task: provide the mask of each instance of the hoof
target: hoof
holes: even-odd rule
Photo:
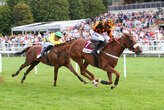
[[[116,87],[113,85],[112,84],[111,89],[114,89]]]
[[[84,81],[84,84],[88,84],[88,81]]]
[[[21,80],[21,84],[25,83],[23,82],[25,81]]]
[[[13,74],[11,76],[13,77],[17,75]]]
[[[98,87],[100,85],[97,83],[93,85],[96,87]]]
[[[94,80],[97,82],[101,82],[101,80],[99,79]]]
[[[54,87],[56,87],[56,84],[53,84]]]

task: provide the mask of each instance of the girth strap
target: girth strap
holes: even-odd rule
[[[46,59],[46,60],[49,66],[50,65],[51,67],[51,64],[48,57],[48,53],[47,51],[45,55]]]

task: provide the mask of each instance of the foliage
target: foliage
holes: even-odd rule
[[[7,5],[12,9],[14,8],[16,4],[20,2],[22,0],[6,0]]]
[[[35,20],[35,21],[40,22],[54,21],[61,20],[68,20],[69,18],[69,4],[67,0],[49,0],[49,2],[46,1],[48,0],[33,0],[31,3],[32,10]]]
[[[103,0],[103,3],[106,8],[107,10],[110,3],[110,1],[108,0]]]
[[[16,26],[34,22],[40,22],[57,21],[75,19],[80,19],[85,18],[98,16],[106,11],[106,6],[105,8],[104,4],[107,4],[107,0],[64,0],[6,0],[6,2],[9,8],[10,8],[10,12],[6,12],[9,17],[5,18],[8,21],[10,21],[8,25],[4,27],[6,29],[0,29],[4,31],[4,33],[8,33],[12,26]],[[23,4],[22,6],[20,5]],[[20,11],[19,9],[20,7]]]
[[[33,22],[33,18],[32,13],[30,8],[27,4],[23,3],[18,3],[14,8],[13,15],[14,13],[14,22],[16,26],[21,25],[29,24]]]
[[[70,5],[70,9],[69,7],[70,11],[70,16],[72,20],[76,19],[80,19],[85,18],[84,5],[82,2],[82,0],[68,0]]]
[[[0,33],[5,34],[9,34],[10,33],[11,21],[11,11],[9,7],[7,6],[9,5],[2,5],[4,6],[0,6]]]
[[[89,17],[93,17],[98,16],[106,11],[106,9],[104,5],[102,0],[93,0],[95,1],[91,0],[85,0],[83,1],[84,5],[85,12],[88,18]]]
[[[99,85],[99,87],[94,87],[92,83],[84,85],[67,69],[63,67],[59,71],[58,78],[57,87],[53,87],[53,76],[54,68],[52,67],[41,64],[38,65],[38,74],[36,75],[34,74],[34,70],[29,73],[23,85],[19,82],[23,76],[23,74],[27,68],[21,71],[21,73],[16,77],[12,78],[11,74],[16,72],[18,68],[24,61],[24,57],[2,57],[3,67],[3,71],[4,81],[0,83],[0,88],[1,92],[0,97],[0,108],[3,110],[163,110],[164,106],[164,99],[163,101],[164,93],[164,85],[163,75],[164,71],[163,66],[164,58],[160,58],[154,57],[150,58],[144,57],[133,57],[127,58],[127,76],[126,80],[123,76],[123,58],[120,58],[118,64],[116,68],[120,73],[121,75],[118,87],[113,90],[109,88],[111,86]],[[89,66],[89,70],[94,73],[95,77],[107,80],[107,75],[105,72],[93,67]],[[114,75],[113,81],[115,77]]]

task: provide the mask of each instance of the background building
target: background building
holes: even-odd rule
[[[138,3],[147,2],[151,2],[164,1],[164,0],[111,0],[110,5],[120,5],[127,4]]]

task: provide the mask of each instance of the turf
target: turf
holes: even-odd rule
[[[58,80],[57,83],[57,87],[53,87],[53,67],[50,67],[43,64],[38,64],[38,75],[34,74],[34,70],[30,72],[30,73],[22,86],[20,82],[23,74],[27,68],[22,71],[17,77],[13,78],[12,79],[11,74],[16,72],[19,67],[24,61],[24,57],[3,57],[3,72],[1,73],[0,84],[0,110],[164,110],[164,58],[150,57],[131,57],[127,58],[127,78],[124,78],[123,71],[123,58],[120,58],[116,69],[120,72],[121,76],[119,84],[115,89],[111,90],[109,86],[101,85],[100,83],[99,87],[94,87],[91,83],[84,85],[67,69],[63,67],[59,70]],[[105,72],[96,68],[90,66],[89,69],[98,78],[107,80],[107,76]],[[115,78],[115,76],[112,77]]]

